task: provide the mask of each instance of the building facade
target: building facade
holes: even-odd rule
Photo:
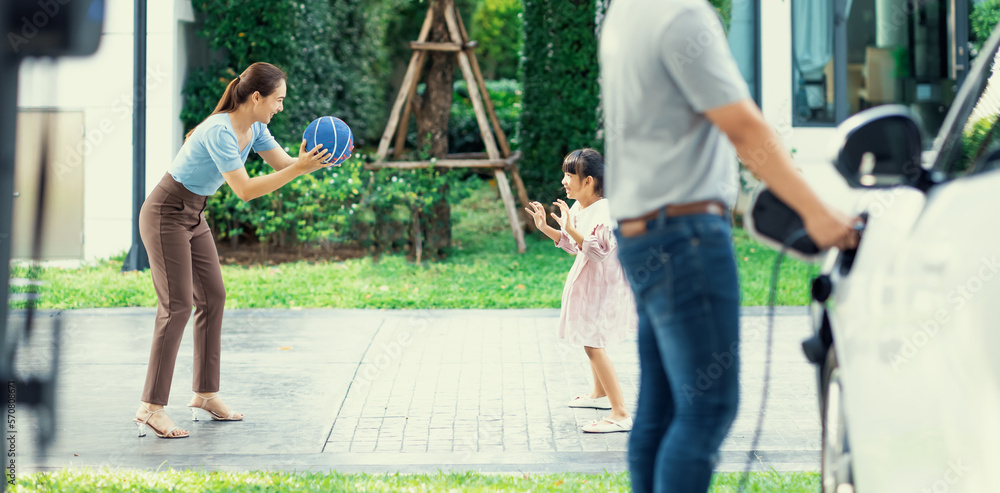
[[[53,176],[49,181],[42,255],[46,260],[87,260],[117,255],[128,249],[131,243],[132,194],[133,0],[106,0],[105,19],[100,47],[94,56],[79,59],[27,60],[22,64],[19,81],[14,224],[12,256],[21,259],[30,256],[31,225],[34,213],[32,200],[43,124],[48,123]],[[143,99],[147,106],[146,129],[147,191],[152,189],[169,166],[184,138],[179,116],[183,99],[181,93],[188,63],[186,45],[194,15],[190,0],[149,0],[147,10],[147,84]]]

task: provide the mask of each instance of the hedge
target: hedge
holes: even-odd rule
[[[602,143],[597,139],[599,94],[596,25],[597,6],[595,0],[564,0],[557,2],[542,0],[523,0],[524,42],[521,63],[523,87],[523,106],[519,126],[523,159],[520,170],[530,198],[548,204],[560,196],[561,161],[566,154],[576,148],[591,147],[602,150]]]
[[[361,146],[379,137],[385,120],[385,95],[384,74],[388,69],[383,45],[385,20],[382,9],[366,6],[362,0],[272,0],[266,2],[241,2],[233,0],[193,0],[193,7],[206,16],[199,33],[220,56],[222,61],[208,67],[191,71],[184,87],[185,104],[181,117],[186,128],[191,128],[211,113],[229,80],[253,62],[264,61],[277,65],[288,74],[285,111],[275,116],[269,126],[271,133],[281,140],[296,138],[310,121],[319,116],[334,115],[348,122],[354,132],[356,145]]]
[[[602,151],[603,145],[598,131],[602,126],[599,108],[600,100],[597,28],[597,19],[602,19],[609,0],[565,0],[558,2],[542,0],[524,0],[522,13],[524,38],[521,66],[523,86],[523,108],[519,125],[519,131],[524,160],[521,166],[521,173],[530,197],[547,204],[560,196],[561,160],[569,152],[580,147],[592,147]],[[710,0],[728,27],[731,14],[731,0]]]

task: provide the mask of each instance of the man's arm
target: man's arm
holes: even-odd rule
[[[836,246],[840,248],[853,248],[857,243],[857,238],[847,217],[822,202],[794,166],[789,153],[755,104],[749,98],[705,111],[705,116],[724,132],[732,142],[746,167],[759,178],[782,200],[801,216],[810,238],[821,248]]]

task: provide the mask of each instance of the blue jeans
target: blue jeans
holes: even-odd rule
[[[729,224],[723,217],[708,214],[668,217],[662,215],[648,222],[646,234],[629,238],[617,232],[619,257],[635,295],[639,322],[640,389],[634,425],[629,438],[628,458],[633,492],[705,493],[708,489],[720,446],[737,414],[739,387],[739,287]]]

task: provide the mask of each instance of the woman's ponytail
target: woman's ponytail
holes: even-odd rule
[[[265,97],[273,93],[286,78],[285,73],[275,66],[264,62],[256,62],[248,67],[244,72],[229,82],[222,96],[210,116],[219,113],[230,113],[238,109],[254,92],[258,92]],[[185,136],[185,140],[193,134],[196,127],[190,130]]]

